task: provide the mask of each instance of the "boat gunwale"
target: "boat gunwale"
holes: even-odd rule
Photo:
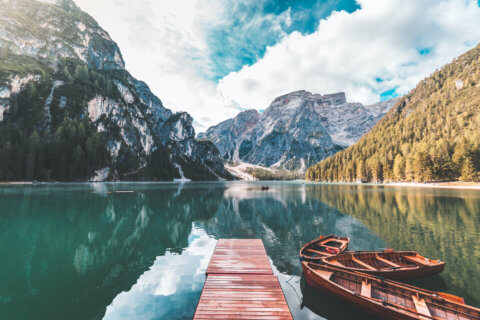
[[[363,262],[358,256],[361,256],[367,254],[377,255],[378,254],[396,254],[400,257],[404,257],[404,255],[420,256],[424,259],[428,259],[414,251],[402,251],[388,252],[384,250],[380,251],[361,251],[357,252],[353,251],[345,251],[336,255],[321,257],[320,261],[326,265],[339,268],[353,271],[369,273],[369,272],[380,273],[390,273],[394,272],[398,273],[404,271],[430,270],[434,270],[440,268],[444,268],[445,262],[441,260],[437,259],[429,259],[429,260],[428,264],[421,264],[415,261],[410,261],[416,265],[411,266],[407,266],[393,267],[380,269],[373,266],[376,270],[367,270],[364,268],[352,267],[344,265],[340,266],[331,263],[331,260],[335,260],[341,263],[337,258],[346,258],[345,260],[349,260],[353,261],[353,258],[359,259]],[[437,261],[437,263],[429,263],[431,261]],[[346,257],[352,257],[349,259]],[[373,258],[378,258],[374,256]],[[383,258],[387,260],[387,258]]]

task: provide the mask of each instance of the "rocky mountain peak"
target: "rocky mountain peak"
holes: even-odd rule
[[[76,5],[73,0],[35,0],[37,1],[45,3],[53,4],[58,6],[66,10],[75,10],[79,9]]]
[[[300,91],[295,91],[275,98],[271,105],[272,106],[279,105],[290,105],[290,101],[296,101],[300,100],[311,99],[315,100],[318,104],[333,105],[341,105],[347,103],[346,96],[344,92],[340,92],[331,94],[320,95],[322,94],[313,94],[305,90],[298,90]]]
[[[260,115],[258,111],[254,109],[250,109],[252,110],[246,110],[239,113],[236,118],[240,121],[243,120],[245,120],[250,122],[252,121],[256,122],[256,121]]]
[[[99,27],[96,21],[91,16],[81,11],[72,0],[45,0],[41,2],[32,0],[0,0],[0,46],[9,49],[12,53],[34,57],[47,63],[54,64],[58,59],[67,58],[80,59],[94,69],[115,70],[124,69],[125,64],[119,48],[106,31]],[[16,30],[22,30],[21,37],[17,35]],[[32,21],[36,22],[33,29]]]
[[[364,106],[359,103],[348,103],[344,92],[329,94],[313,94],[305,90],[299,90],[275,98],[268,108],[253,121],[247,122],[248,118],[244,112],[235,117],[210,128],[198,136],[212,141],[217,147],[225,160],[238,160],[262,166],[304,171],[306,167],[337,152],[342,149],[352,144],[371,128],[394,104],[396,100],[385,101],[369,106]]]

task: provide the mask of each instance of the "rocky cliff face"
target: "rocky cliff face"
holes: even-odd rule
[[[248,110],[240,113],[234,118],[222,122],[215,126],[211,127],[204,133],[200,133],[198,136],[199,139],[209,140],[214,143],[225,160],[239,159],[240,150],[240,146],[242,142],[251,132],[256,126],[261,115],[255,110]]]
[[[35,1],[31,0],[0,0],[0,128],[7,132],[13,124],[22,123],[21,134],[27,137],[37,133],[46,144],[57,131],[63,121],[88,121],[82,127],[91,125],[104,143],[109,155],[105,159],[86,169],[85,175],[101,169],[103,176],[130,179],[156,179],[167,180],[175,178],[206,179],[229,178],[228,173],[224,169],[217,150],[213,145],[196,140],[191,118],[187,113],[174,114],[163,105],[159,98],[154,95],[146,84],[134,78],[126,71],[121,53],[117,45],[95,20],[81,10],[70,0]],[[28,178],[28,168],[18,171],[18,176],[3,176],[0,167],[0,178],[13,179]],[[28,112],[18,112],[19,96],[33,109]],[[79,143],[80,153],[88,158],[87,147]],[[7,143],[29,143],[24,141],[1,141]],[[7,167],[4,171],[12,171]]]
[[[227,120],[209,129],[198,136],[211,141],[219,148],[221,154],[225,160],[242,161],[264,166],[303,171],[309,166],[325,158],[354,143],[374,125],[395,103],[396,99],[382,102],[369,106],[364,106],[359,103],[347,103],[344,92],[324,95],[315,94],[305,91],[297,91],[276,98],[266,110],[260,115],[254,111],[241,112],[236,118]]]

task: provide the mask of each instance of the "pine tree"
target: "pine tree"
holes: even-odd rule
[[[366,174],[365,165],[363,160],[360,160],[357,164],[357,168],[356,177],[357,181],[361,181],[362,182],[366,181]]]
[[[464,161],[461,172],[460,180],[464,182],[476,181],[476,173],[474,168],[472,159],[470,157],[466,157]]]
[[[373,158],[369,159],[368,163],[369,170],[366,171],[371,173],[369,175],[367,172],[367,179],[370,180],[370,175],[373,182],[382,182],[384,178],[383,173],[383,167],[381,162],[376,158]]]
[[[408,182],[414,181],[414,175],[413,164],[414,160],[413,153],[410,153],[407,157],[405,163],[405,170],[404,172],[405,180]]]
[[[405,161],[401,154],[397,154],[394,161],[393,170],[393,175],[395,180],[397,181],[401,181],[405,179]]]
[[[36,178],[36,167],[38,166],[37,159],[39,151],[41,147],[40,145],[41,143],[40,137],[37,131],[34,131],[30,138],[30,143],[28,155],[27,160],[27,168],[26,177],[28,180],[32,180]]]

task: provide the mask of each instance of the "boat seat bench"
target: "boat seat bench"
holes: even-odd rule
[[[327,253],[318,251],[313,249],[307,249],[305,250],[309,251],[319,254],[323,255],[327,255]]]
[[[414,295],[412,295],[412,299],[414,303],[416,310],[419,314],[426,316],[430,318],[432,317],[432,316],[428,308],[424,299],[422,298],[418,298]]]
[[[352,256],[351,260],[360,265],[361,265],[367,269],[374,271],[377,270],[377,269],[367,264],[362,261],[359,260]]]
[[[367,283],[366,281],[362,281],[361,294],[362,296],[369,297],[370,299],[371,295],[371,283]]]
[[[424,260],[416,257],[410,256],[405,256],[404,259],[408,260],[415,263],[422,265],[429,264]]]
[[[388,260],[381,257],[376,254],[375,257],[378,260],[393,267],[400,268],[401,266],[393,262]]]

